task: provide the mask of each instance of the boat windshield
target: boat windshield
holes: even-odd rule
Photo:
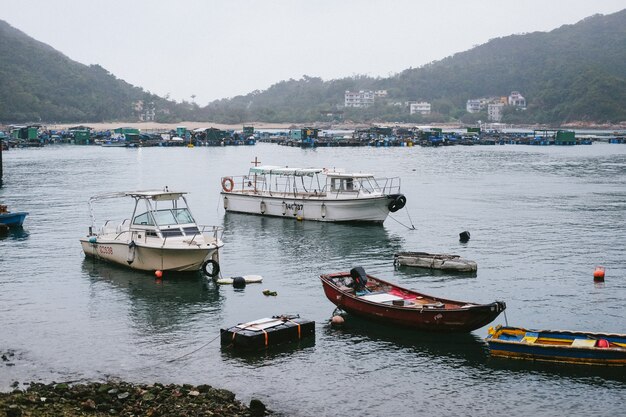
[[[134,218],[133,224],[138,225],[146,225],[153,226],[156,224],[163,226],[194,223],[194,220],[187,208],[180,208],[178,209],[164,209],[153,211],[148,211],[138,215]]]
[[[367,193],[371,193],[380,191],[380,188],[373,177],[330,177],[330,188],[331,192],[358,191]]]

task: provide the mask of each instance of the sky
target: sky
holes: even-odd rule
[[[491,39],[508,35],[551,30],[595,14],[610,14],[626,8],[626,0],[572,0],[562,1],[538,0],[174,0],[0,0],[0,19],[39,41],[47,44],[74,60],[87,65],[99,64],[117,77],[157,95],[204,106],[211,101],[265,89],[282,80],[299,79],[304,75],[328,80],[363,74],[375,77],[386,77],[470,49]]]

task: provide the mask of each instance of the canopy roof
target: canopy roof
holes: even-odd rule
[[[129,197],[145,199],[150,199],[156,201],[173,200],[177,200],[188,192],[161,191],[163,190],[151,190],[147,191],[136,191],[120,192],[101,194],[91,197],[89,201],[93,201],[112,198]]]
[[[346,173],[334,170],[330,171],[326,169],[318,168],[297,168],[274,166],[259,166],[250,168],[250,174],[255,174],[260,175],[264,174],[290,176],[298,176],[302,177],[307,176],[311,177],[317,174],[322,173],[330,177],[353,178],[368,178],[372,177],[372,174],[366,173]]]
[[[250,169],[250,174],[268,174],[273,175],[296,176],[312,176],[319,173],[323,172],[323,169],[317,168],[296,168],[273,166],[258,166]]]

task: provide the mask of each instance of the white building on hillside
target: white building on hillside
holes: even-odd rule
[[[427,102],[411,102],[409,107],[410,109],[410,114],[416,114],[418,113],[423,115],[427,115],[431,113],[431,104]]]
[[[345,91],[345,107],[368,107],[374,104],[374,100],[375,96],[373,91],[369,90],[362,90],[357,92]]]
[[[469,113],[477,113],[481,111],[481,109],[482,103],[480,99],[469,99],[471,100],[467,100],[466,107],[466,111]]]
[[[508,98],[508,105],[510,106],[514,106],[523,109],[527,108],[526,107],[526,101],[524,97],[517,91],[512,91]]]
[[[489,121],[500,122],[502,119],[502,115],[505,104],[501,102],[497,103],[494,103],[488,104],[487,108],[488,112],[488,117]]]

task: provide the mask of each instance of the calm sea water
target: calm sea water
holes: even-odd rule
[[[528,327],[626,332],[626,145],[595,144],[591,146],[563,147],[506,146],[430,148],[331,148],[304,150],[262,143],[252,147],[128,149],[62,146],[4,152],[4,187],[0,189],[0,201],[16,211],[30,211],[23,231],[0,239],[0,352],[15,355],[0,364],[0,389],[9,391],[11,382],[121,379],[137,382],[209,384],[233,390],[244,403],[258,397],[275,411],[294,416],[483,415],[505,412],[509,415],[621,415],[626,397],[625,371],[490,359],[483,343],[487,327],[462,336],[418,334],[351,319],[339,330],[327,325],[335,307],[324,297],[318,275],[361,265],[372,274],[433,295],[476,302],[506,301],[508,310],[494,322]],[[265,282],[240,290],[212,285],[199,275],[169,276],[158,282],[152,276],[84,258],[78,241],[90,224],[87,199],[95,193],[165,187],[190,191],[190,205],[199,223],[224,225],[226,244],[221,253],[223,275],[261,274]],[[256,156],[265,164],[336,167],[401,177],[408,205],[380,226],[325,224],[224,213],[219,197],[221,176],[245,174]],[[297,314],[316,321],[316,340],[259,354],[239,355],[219,347],[219,328],[281,313]],[[393,268],[393,253],[401,250],[455,253],[477,261],[480,269],[472,276]],[[596,264],[606,266],[606,283],[594,284],[592,276]],[[114,217],[128,217],[128,206],[111,207]],[[469,230],[472,240],[461,245],[457,234]],[[262,295],[265,287],[278,292],[276,298]]]

